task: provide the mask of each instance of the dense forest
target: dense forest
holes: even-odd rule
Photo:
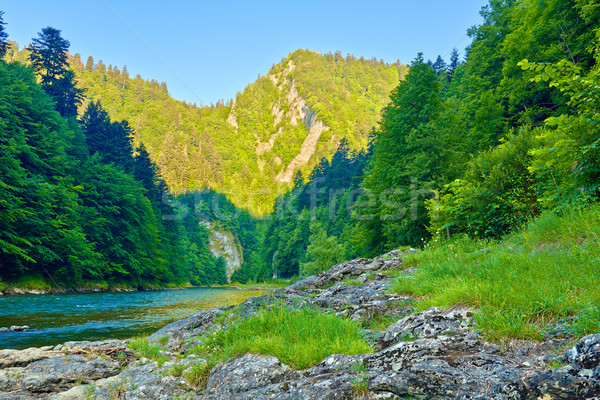
[[[61,37],[59,30],[49,27],[42,30],[29,46],[29,68],[17,62],[0,62],[0,226],[0,280],[41,289],[51,286],[104,288],[117,286],[134,287],[160,287],[170,285],[206,284],[226,281],[223,261],[212,256],[207,247],[209,230],[196,222],[193,215],[181,215],[180,209],[171,207],[171,196],[157,168],[143,145],[133,148],[134,133],[128,122],[112,120],[99,101],[90,101],[78,119],[78,108],[86,92],[75,84],[74,75],[67,62],[69,42]],[[0,48],[3,56],[8,47],[5,25],[1,23]],[[224,198],[222,209],[232,206]]]
[[[5,281],[32,274],[62,282],[124,282],[134,285],[196,284],[225,281],[223,261],[209,254],[207,229],[198,220],[218,220],[239,239],[244,251],[244,263],[232,278],[240,283],[313,274],[349,258],[377,255],[402,246],[422,247],[465,237],[496,241],[542,215],[564,215],[598,201],[600,180],[600,6],[591,0],[492,0],[481,12],[483,22],[467,31],[472,41],[462,56],[455,49],[447,63],[441,56],[432,62],[418,54],[409,66],[298,49],[230,101],[202,107],[172,100],[164,83],[129,77],[127,70],[67,54],[68,44],[57,31],[46,28],[23,50],[0,35],[5,61],[0,63],[1,127],[0,277]],[[61,47],[60,69],[53,73],[42,50],[55,40]]]

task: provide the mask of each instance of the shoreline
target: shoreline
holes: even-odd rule
[[[189,285],[173,287],[146,287],[142,288],[126,287],[116,287],[102,288],[92,287],[66,288],[62,287],[58,288],[42,289],[32,289],[16,287],[11,287],[0,290],[0,297],[35,295],[48,295],[71,294],[106,293],[137,292],[171,290],[179,290],[191,288],[248,290],[249,291],[267,291],[279,287],[274,285],[272,287],[259,285],[248,287],[239,286],[232,284],[228,284],[224,285],[205,286],[207,285],[197,286]]]

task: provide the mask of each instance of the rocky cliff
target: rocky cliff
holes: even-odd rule
[[[231,277],[235,270],[239,269],[243,261],[243,250],[241,245],[235,236],[231,232],[224,229],[217,223],[213,222],[203,221],[202,223],[210,230],[209,243],[209,247],[211,254],[215,257],[223,257],[226,264],[227,281],[231,284]]]
[[[0,398],[5,399],[197,399],[416,399],[591,399],[600,397],[600,334],[590,335],[577,341],[561,332],[549,333],[543,342],[515,341],[502,345],[486,342],[481,332],[472,329],[472,310],[465,308],[442,310],[435,308],[415,312],[413,299],[387,293],[391,270],[411,275],[410,269],[401,271],[402,253],[393,252],[374,260],[360,259],[336,265],[328,271],[259,297],[254,297],[237,306],[211,309],[165,327],[148,339],[162,345],[159,357],[167,361],[161,364],[143,357],[135,357],[125,341],[71,342],[59,346],[34,349],[0,351]],[[393,322],[381,330],[364,330],[375,349],[374,353],[355,355],[333,354],[307,370],[296,370],[270,355],[247,354],[216,365],[210,370],[204,388],[192,387],[182,375],[203,361],[193,355],[186,356],[188,350],[216,329],[227,329],[229,319],[222,316],[231,314],[252,315],[262,308],[278,303],[293,307],[309,307],[364,322],[383,316]]]

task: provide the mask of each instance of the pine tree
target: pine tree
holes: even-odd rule
[[[5,31],[4,26],[6,24],[3,20],[4,11],[0,11],[0,59],[2,59],[6,53],[8,47],[7,38],[8,40],[8,35]]]
[[[30,60],[34,70],[40,77],[44,90],[56,101],[56,109],[64,116],[69,117],[77,115],[77,107],[82,99],[83,90],[76,87],[74,80],[74,73],[68,70],[68,49],[70,45],[69,41],[62,38],[60,34],[61,31],[51,27],[46,27],[38,34],[38,38],[32,39],[32,43],[29,48],[30,54]]]
[[[90,102],[81,120],[82,126],[86,137],[86,141],[91,155],[97,153],[102,157],[105,162],[112,162],[121,167],[126,171],[131,171],[133,168],[133,149],[132,145],[133,131],[127,121],[115,122],[111,122],[107,112],[103,108],[100,102]]]
[[[448,80],[451,81],[459,65],[460,65],[459,54],[456,48],[453,48],[450,58],[450,64],[448,65],[447,72]]]
[[[89,56],[86,62],[85,69],[88,71],[93,71],[94,67],[94,61],[92,56]]]
[[[149,158],[151,157],[142,143],[136,150],[136,154],[134,157],[134,176],[144,187],[147,190],[152,194],[156,194],[158,187],[157,183],[159,179],[157,165]]]
[[[436,60],[431,66],[435,73],[439,76],[442,72],[446,71],[447,66],[445,62],[442,57],[439,54]]]

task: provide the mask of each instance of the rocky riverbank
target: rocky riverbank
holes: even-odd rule
[[[8,287],[3,290],[5,291],[0,291],[0,296],[29,295],[67,294],[97,293],[104,292],[134,292],[140,290],[139,288],[127,287],[114,287],[110,288],[98,287],[89,287],[71,288],[55,287],[44,289],[33,289],[17,287]],[[164,288],[145,288],[144,290],[159,290]]]
[[[392,252],[373,260],[359,259],[337,265],[328,271],[259,297],[254,297],[237,306],[211,309],[165,327],[148,338],[163,347],[159,355],[168,361],[162,363],[136,356],[127,346],[127,341],[113,340],[98,342],[69,342],[59,346],[18,350],[0,350],[0,399],[209,399],[403,399],[590,399],[600,396],[600,334],[588,336],[577,341],[559,330],[548,334],[543,342],[515,341],[502,346],[486,342],[481,333],[472,329],[472,310],[461,308],[444,311],[436,308],[414,313],[412,298],[386,293],[391,277],[388,271],[401,269],[403,252]],[[249,354],[216,365],[208,374],[204,387],[194,387],[185,376],[189,370],[203,362],[198,356],[186,355],[187,350],[203,341],[203,336],[215,329],[226,329],[232,315],[251,315],[276,303],[296,307],[310,307],[363,322],[365,333],[376,349],[373,353],[352,356],[333,354],[308,370],[295,370],[273,356]],[[374,320],[390,322],[382,326]]]

